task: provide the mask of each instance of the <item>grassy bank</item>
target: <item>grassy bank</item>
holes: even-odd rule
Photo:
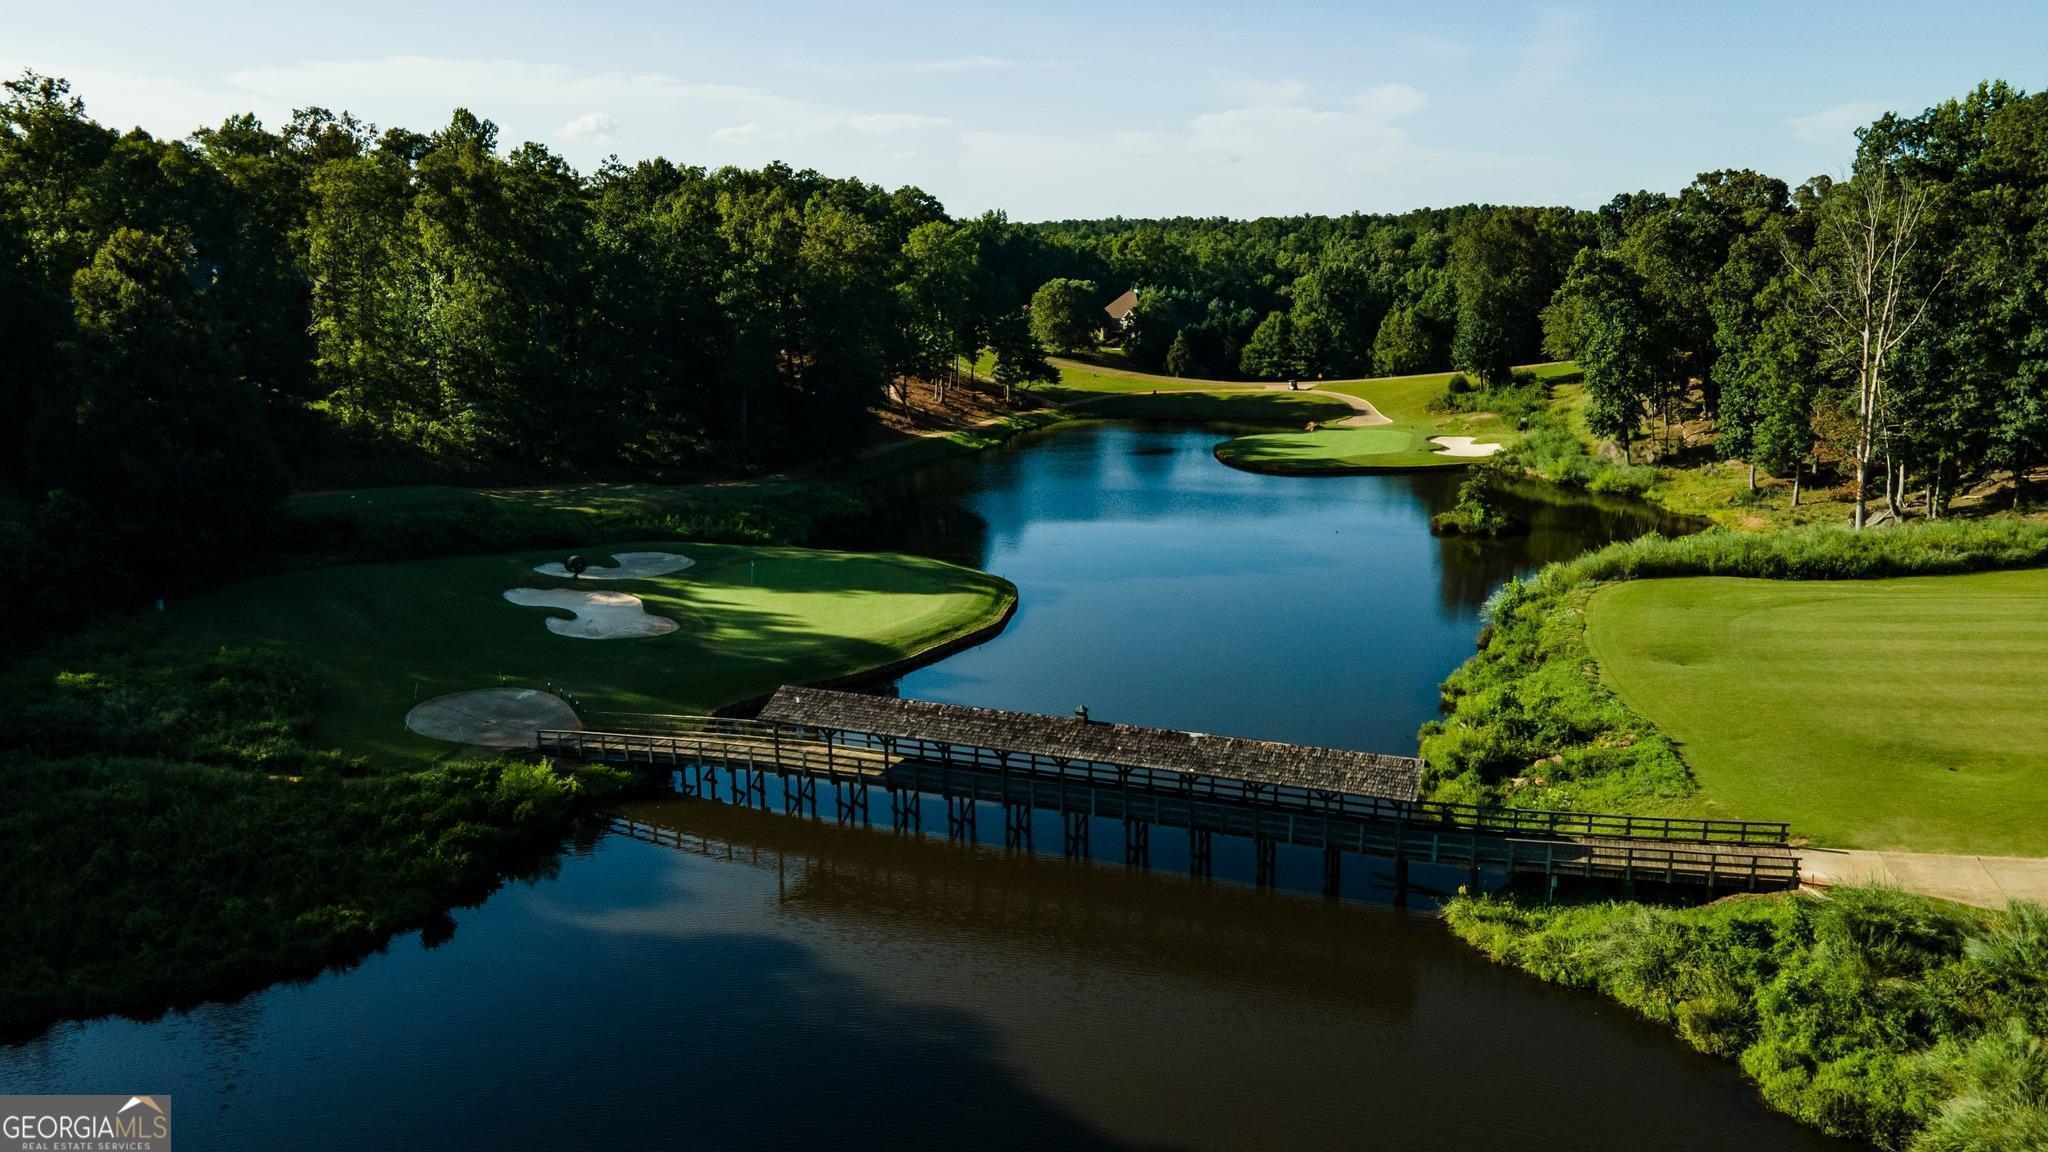
[[[165,621],[170,638],[200,651],[225,645],[281,653],[316,671],[328,688],[309,730],[315,740],[396,763],[456,754],[454,748],[405,731],[402,718],[414,702],[447,692],[506,684],[563,688],[589,710],[690,713],[762,694],[784,683],[842,676],[901,659],[999,620],[1015,597],[1012,585],[984,573],[913,556],[652,541],[587,550],[594,559],[614,550],[679,550],[696,565],[672,576],[605,582],[601,589],[640,596],[649,612],[675,619],[682,627],[664,636],[594,641],[557,635],[545,629],[545,610],[512,605],[501,597],[506,589],[569,587],[571,582],[537,575],[533,565],[563,558],[559,551],[533,551],[318,569],[255,580],[170,608]]]
[[[1970,522],[1942,522],[1877,533],[1818,528],[1763,534],[1715,532],[1673,540],[1652,538],[1602,549],[1506,586],[1490,604],[1480,651],[1444,683],[1447,716],[1423,729],[1422,751],[1430,766],[1430,792],[1439,798],[1530,806],[1783,818],[1777,811],[1747,811],[1744,799],[1702,787],[1668,734],[1603,683],[1586,632],[1589,605],[1602,584],[1659,577],[1724,576],[1790,581],[1857,580],[1952,574],[2048,564],[2048,526],[2006,517]],[[1830,708],[1832,684],[1805,684],[1802,699],[1823,714]],[[1910,805],[1906,798],[1875,793],[1861,802],[1873,811]],[[1889,726],[1883,714],[1856,717],[1865,725]],[[1982,803],[2018,802],[1989,790]],[[1772,771],[1782,758],[1749,767],[1748,771]],[[1941,728],[1907,735],[1939,741]],[[1847,790],[1861,787],[1852,774],[1838,780]],[[1950,729],[1969,726],[1973,717],[1955,717]],[[1650,625],[1649,643],[1665,633]]]
[[[1701,1051],[1738,1061],[1771,1106],[1828,1133],[1915,1152],[2008,1152],[2048,1143],[2048,912],[2029,904],[1989,913],[1894,891],[1842,888],[1825,898],[1791,895],[1734,899],[1691,909],[1623,903],[1544,906],[1503,898],[1458,898],[1444,909],[1452,930],[1496,959],[1566,986],[1600,992],[1674,1031]]]
[[[299,662],[248,650],[197,650],[172,642],[154,625],[132,624],[96,630],[11,665],[0,681],[9,701],[10,721],[0,741],[0,913],[0,1032],[22,1036],[55,1019],[118,1011],[145,1014],[357,959],[402,929],[425,925],[429,942],[446,932],[445,907],[486,895],[504,873],[545,867],[583,802],[622,788],[624,779],[606,769],[558,769],[530,762],[478,761],[384,774],[307,737],[323,693],[320,679]]]

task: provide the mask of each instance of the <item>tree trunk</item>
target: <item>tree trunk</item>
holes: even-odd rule
[[[1867,517],[1867,475],[1868,461],[1860,453],[1857,457],[1854,478],[1854,498],[1853,527],[1858,530],[1865,528]]]
[[[1794,508],[1799,507],[1804,466],[1803,462],[1795,462],[1792,478],[1792,488],[1790,506]]]
[[[1748,464],[1748,490],[1754,493],[1757,489],[1757,467],[1753,460]]]

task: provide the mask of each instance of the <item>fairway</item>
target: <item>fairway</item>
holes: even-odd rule
[[[1784,820],[1817,843],[1856,848],[2048,856],[2048,604],[2048,569],[1864,581],[1803,582],[1706,577],[1633,581],[1609,586],[1592,597],[1587,638],[1607,686],[1673,737],[1715,811],[1733,816]]]
[[[1255,471],[1289,473],[1337,473],[1465,466],[1472,458],[1444,454],[1429,440],[1436,436],[1469,436],[1482,443],[1513,444],[1520,432],[1493,413],[1434,412],[1430,405],[1447,395],[1452,373],[1429,374],[1317,383],[1317,392],[1349,394],[1366,400],[1393,423],[1371,428],[1322,428],[1312,432],[1269,433],[1239,437],[1219,444],[1216,457],[1225,463]],[[1526,366],[1538,379],[1555,380],[1577,374],[1577,366],[1569,361]]]
[[[692,568],[662,576],[581,585],[638,596],[647,610],[680,625],[667,635],[604,640],[559,635],[548,628],[548,616],[570,613],[506,602],[508,588],[569,588],[572,583],[533,572],[533,565],[563,559],[560,553],[535,551],[322,569],[256,580],[171,607],[166,618],[173,638],[193,645],[271,647],[288,651],[324,672],[328,686],[311,735],[315,742],[394,760],[449,755],[455,748],[405,732],[402,718],[415,702],[453,691],[505,686],[564,688],[590,711],[696,712],[770,691],[781,684],[849,675],[904,658],[1000,620],[1016,595],[1007,581],[969,569],[913,556],[663,542],[582,549],[594,563],[608,563],[612,551],[676,550],[696,560]]]

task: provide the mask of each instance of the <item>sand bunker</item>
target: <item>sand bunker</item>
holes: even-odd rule
[[[612,554],[617,566],[590,565],[581,575],[580,579],[603,580],[620,580],[646,578],[671,574],[692,567],[695,562],[687,556],[669,552],[625,552]],[[561,561],[534,566],[533,570],[542,575],[565,578],[574,578]]]
[[[520,606],[562,608],[575,613],[573,620],[550,616],[546,621],[548,630],[572,638],[605,639],[655,636],[675,631],[679,627],[673,619],[648,613],[639,597],[624,592],[603,592],[551,589],[516,588],[504,592],[505,599]]]
[[[542,729],[581,729],[580,719],[568,704],[552,693],[529,689],[488,689],[447,694],[416,705],[405,717],[406,728],[422,735],[451,742],[495,748],[531,748],[536,744],[535,733]]]
[[[1431,442],[1441,447],[1437,454],[1459,457],[1487,457],[1501,450],[1503,445],[1496,443],[1476,443],[1473,437],[1457,436],[1440,436],[1431,438]]]

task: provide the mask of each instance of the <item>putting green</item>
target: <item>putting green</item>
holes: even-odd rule
[[[2048,856],[2048,626],[2048,569],[1865,581],[1782,581],[1709,577],[1631,581],[1604,588],[1590,600],[1587,637],[1607,687],[1675,738],[1708,799],[1729,816],[1790,820],[1796,832],[1830,845],[1876,849]]]
[[[842,676],[880,667],[999,621],[1015,598],[1013,586],[985,573],[914,556],[662,542],[582,548],[593,557],[634,549],[681,549],[697,561],[687,570],[657,577],[607,581],[604,589],[638,596],[648,610],[680,625],[671,634],[599,641],[554,634],[544,624],[549,610],[506,602],[507,588],[572,586],[534,573],[533,565],[562,558],[561,553],[536,551],[321,569],[250,581],[173,607],[165,616],[173,638],[200,646],[252,646],[285,649],[323,671],[329,687],[312,729],[314,740],[390,760],[447,756],[452,748],[406,731],[402,720],[417,701],[471,688],[556,686],[571,693],[588,711],[695,712],[769,692],[782,683]]]
[[[1398,424],[1358,428],[1328,428],[1310,432],[1265,434],[1237,437],[1218,446],[1215,455],[1225,463],[1260,471],[1299,472],[1428,467],[1464,462],[1470,458],[1452,459],[1436,454],[1427,437],[1431,432],[1412,425]]]

